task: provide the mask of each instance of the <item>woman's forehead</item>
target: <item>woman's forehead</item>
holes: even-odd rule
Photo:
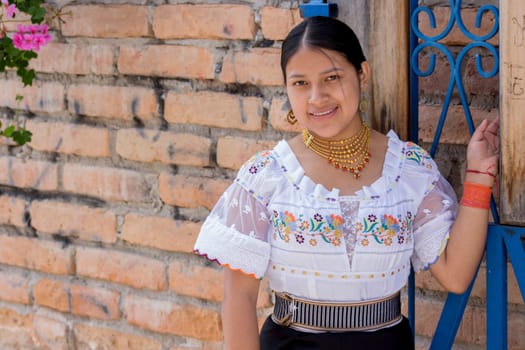
[[[348,68],[351,64],[347,60],[342,54],[336,51],[320,48],[302,47],[291,57],[286,66],[286,71],[288,76],[296,74],[300,71],[303,75],[305,70],[309,73],[316,73],[320,74],[332,71],[335,69],[343,70]]]

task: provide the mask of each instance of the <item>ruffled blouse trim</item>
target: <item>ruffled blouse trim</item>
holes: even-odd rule
[[[440,246],[438,254],[434,257],[434,259],[428,262],[421,267],[421,270],[425,271],[429,269],[431,265],[435,264],[437,262],[444,251],[448,243],[450,236],[451,235],[447,234],[443,238],[441,242],[441,246]]]
[[[198,249],[194,249],[193,252],[195,254],[203,257],[212,262],[216,263],[221,266],[224,267],[228,268],[229,270],[241,272],[243,274],[256,279],[262,280],[263,277],[256,276],[254,273],[250,273],[243,270],[239,268],[234,268],[229,264],[221,262],[218,259],[209,257],[207,253],[201,253]]]
[[[322,185],[315,182],[305,174],[304,170],[286,140],[281,140],[274,149],[276,159],[280,164],[288,179],[293,185],[297,189],[319,200],[334,201],[338,199],[340,190],[337,188],[328,189]],[[375,199],[389,192],[396,184],[399,179],[402,167],[403,158],[403,143],[398,137],[395,132],[391,130],[387,133],[388,141],[387,148],[381,176],[369,186],[365,186],[360,190],[356,192],[354,196],[344,196],[347,197],[352,197],[356,196],[360,199]]]
[[[241,271],[247,275],[251,275],[258,279],[262,279],[266,271],[270,256],[270,244],[253,237],[240,233],[233,227],[228,227],[219,222],[215,217],[209,216],[204,223],[201,230],[194,247],[194,252],[232,270]]]

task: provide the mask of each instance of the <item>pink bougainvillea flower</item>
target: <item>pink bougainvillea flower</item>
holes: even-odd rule
[[[7,0],[1,0],[5,13],[6,11],[6,16],[9,18],[13,18],[18,11],[18,10],[15,4],[9,4]]]
[[[29,51],[30,50],[39,51],[41,47],[46,45],[51,40],[51,36],[48,32],[49,26],[46,24],[41,25],[37,24],[31,25],[18,25],[18,32],[13,35],[13,44],[17,49]]]

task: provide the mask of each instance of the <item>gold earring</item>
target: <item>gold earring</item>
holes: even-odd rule
[[[292,109],[290,109],[286,116],[286,119],[289,124],[292,125],[296,124],[297,120],[297,119],[294,114]]]
[[[361,97],[359,104],[359,111],[362,113],[366,113],[368,110],[368,100],[366,94],[363,94]]]

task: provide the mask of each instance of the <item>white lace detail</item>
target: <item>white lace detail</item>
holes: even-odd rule
[[[414,253],[411,259],[415,271],[427,269],[431,265],[436,262],[446,245],[449,237],[449,231],[455,219],[455,214],[457,211],[457,203],[456,196],[452,188],[449,184],[443,177],[440,177],[432,190],[423,200],[416,215],[413,226],[415,240]]]
[[[342,226],[343,233],[346,250],[350,268],[352,267],[353,253],[354,255],[356,240],[356,219],[359,207],[359,201],[350,199],[349,197],[340,197],[340,206],[342,215],[344,219]]]

